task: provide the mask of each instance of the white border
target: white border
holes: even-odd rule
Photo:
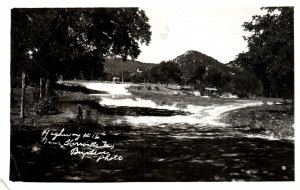
[[[257,183],[253,182],[216,182],[210,183],[206,182],[180,183],[32,183],[12,182],[8,181],[9,163],[10,125],[10,83],[9,85],[10,77],[10,9],[19,7],[119,7],[123,6],[130,7],[136,6],[153,8],[167,6],[214,6],[251,6],[255,7],[268,6],[295,6],[295,72],[296,74],[295,81],[299,81],[297,61],[299,53],[298,42],[299,24],[297,22],[299,19],[297,0],[249,0],[245,1],[239,0],[208,0],[200,1],[195,0],[173,1],[161,0],[157,1],[143,0],[71,0],[47,0],[49,1],[37,0],[26,1],[24,0],[7,0],[7,2],[1,1],[0,14],[1,24],[0,47],[0,63],[1,67],[0,72],[1,90],[0,107],[1,109],[0,120],[0,177],[10,189],[61,189],[66,188],[81,189],[85,188],[100,189],[138,189],[142,188],[151,189],[165,189],[169,188],[176,189],[184,189],[188,188],[195,189],[221,189],[225,190],[240,189],[246,190],[260,189],[287,189],[292,190],[300,187],[299,180],[299,172],[298,161],[295,166],[296,176],[296,182],[261,182]],[[298,99],[296,98],[296,103],[295,126],[296,136],[299,137],[299,131],[297,128],[299,122],[297,118],[299,114],[298,109]],[[299,156],[299,151],[297,138],[296,138],[295,161]],[[296,97],[300,94],[296,84],[296,91]],[[0,190],[5,187],[0,182]]]

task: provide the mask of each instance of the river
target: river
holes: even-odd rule
[[[267,181],[294,180],[294,144],[283,140],[259,134],[254,135],[244,130],[235,128],[225,124],[220,121],[220,115],[228,111],[248,106],[259,105],[263,103],[259,101],[243,100],[238,100],[233,103],[220,105],[201,106],[187,105],[184,109],[173,106],[160,106],[150,100],[145,100],[131,95],[127,90],[128,84],[94,83],[81,83],[88,88],[96,90],[105,91],[109,93],[101,96],[100,104],[106,106],[121,109],[126,109],[131,108],[136,111],[140,109],[149,108],[153,110],[166,111],[182,111],[190,114],[159,115],[153,114],[122,115],[114,121],[116,125],[124,125],[133,126],[129,134],[130,138],[125,141],[120,142],[119,146],[126,149],[124,152],[128,161],[124,166],[126,169],[122,170],[118,169],[116,173],[112,173],[106,177],[120,181],[240,181]]]
[[[238,128],[224,123],[220,119],[225,112],[239,108],[263,104],[259,101],[247,100],[224,101],[220,103],[203,106],[189,104],[181,108],[175,105],[159,105],[153,101],[134,96],[127,89],[131,84],[118,84],[94,82],[80,82],[88,88],[105,92],[101,94],[93,94],[93,100],[99,98],[99,104],[93,102],[94,109],[92,115],[98,123],[80,122],[76,120],[71,120],[65,124],[52,124],[45,126],[29,126],[23,127],[12,126],[11,139],[11,150],[10,179],[14,181],[62,181],[105,182],[143,182],[228,181],[294,181],[294,141],[288,141],[257,133],[251,133],[242,127]],[[107,150],[111,154],[116,155],[123,159],[108,161],[98,160],[94,156],[98,154],[92,147],[96,147],[95,143],[105,142],[106,146],[114,148]],[[62,135],[54,141],[44,140],[43,134]],[[67,145],[63,142],[69,142],[72,134],[81,140]],[[72,113],[76,112],[77,102],[71,101],[69,102],[73,107]],[[84,104],[84,109],[90,104]],[[87,103],[87,100],[80,103]]]

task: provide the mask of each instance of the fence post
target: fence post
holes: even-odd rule
[[[25,114],[24,115],[25,105],[25,95],[26,79],[26,73],[24,70],[22,73],[22,83],[21,98],[21,104],[20,117],[22,126],[24,124],[24,120]]]

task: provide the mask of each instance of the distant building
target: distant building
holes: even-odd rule
[[[205,87],[205,96],[210,96],[215,94],[217,90],[218,89],[214,88]]]
[[[113,82],[115,83],[119,83],[120,82],[120,78],[118,77],[113,77]]]

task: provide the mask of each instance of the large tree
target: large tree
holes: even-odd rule
[[[200,93],[202,93],[205,86],[204,81],[205,83],[205,78],[207,73],[205,72],[207,71],[206,66],[202,65],[199,65],[195,70],[193,74],[190,78],[190,81],[189,82],[193,83],[195,87],[195,89],[198,89]]]
[[[160,81],[162,83],[166,83],[166,87],[167,87],[171,79],[177,83],[180,83],[181,81],[182,72],[181,71],[175,63],[174,61],[162,61],[160,64],[153,67],[152,67],[150,72],[151,72],[152,79],[157,82],[158,81]]]
[[[268,7],[262,9],[266,10],[266,14],[253,16],[252,21],[243,23],[243,26],[246,31],[250,32],[251,36],[244,37],[248,44],[248,51],[243,53],[239,54],[235,62],[240,65],[245,69],[253,73],[263,82],[264,92],[264,96],[279,96],[283,98],[293,98],[294,90],[294,11],[293,7]]]
[[[148,18],[143,10],[136,8],[102,8],[70,9],[62,8],[60,9],[12,9],[12,16],[11,41],[11,68],[12,88],[15,84],[15,80],[22,74],[25,85],[25,77],[28,76],[31,81],[42,81],[40,77],[46,78],[46,90],[49,85],[50,81],[55,81],[58,75],[62,75],[68,78],[84,75],[89,78],[94,78],[100,75],[103,69],[102,64],[105,56],[111,55],[120,56],[125,60],[129,56],[133,59],[137,58],[140,53],[140,44],[149,44],[151,39],[150,25],[148,23]]]
[[[150,26],[148,23],[148,19],[143,10],[136,8],[102,8],[98,9],[12,9],[12,72],[19,70],[34,70],[42,76],[62,74],[63,75],[78,75],[79,71],[88,69],[90,65],[92,70],[98,67],[92,63],[97,63],[101,65],[105,56],[113,54],[121,56],[124,60],[129,56],[134,59],[140,54],[139,44],[149,44],[151,37]],[[88,60],[84,65],[84,59]]]

